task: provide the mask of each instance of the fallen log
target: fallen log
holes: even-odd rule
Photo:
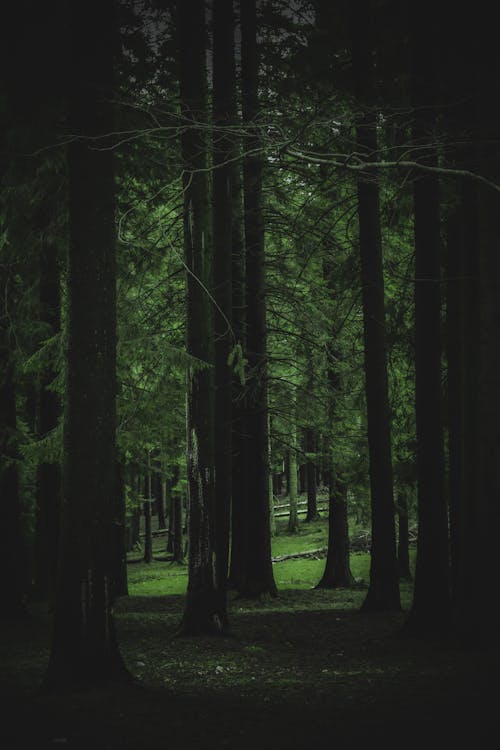
[[[290,559],[307,558],[320,559],[324,557],[327,552],[327,548],[318,548],[320,549],[311,550],[272,557],[272,563],[281,562]]]

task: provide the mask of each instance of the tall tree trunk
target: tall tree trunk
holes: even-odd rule
[[[379,208],[379,191],[376,171],[368,168],[358,181],[358,209],[364,333],[365,375],[370,478],[372,541],[369,590],[361,608],[370,611],[400,609],[399,579],[397,565],[391,448],[391,427],[388,394],[382,249]],[[367,96],[373,83],[372,48],[369,29],[372,16],[371,0],[363,0],[356,19],[350,19],[353,36],[353,69],[358,93]],[[356,126],[356,148],[369,161],[377,151],[376,113],[372,105],[358,119]]]
[[[397,502],[398,524],[398,566],[400,579],[410,581],[413,579],[410,567],[409,546],[409,534],[408,513],[407,490],[400,490],[398,493]]]
[[[35,520],[35,594],[38,598],[53,601],[57,569],[57,551],[59,539],[60,504],[61,482],[60,462],[54,459],[39,464],[37,468],[36,483]],[[60,329],[60,278],[57,248],[43,236],[41,241],[40,258],[40,280],[39,284],[40,318],[47,325],[46,337],[57,334]],[[45,438],[57,427],[61,410],[60,397],[50,387],[56,375],[52,368],[43,372],[40,378],[38,393],[38,434],[41,439]]]
[[[186,343],[188,354],[193,358],[187,372],[187,461],[189,550],[188,569],[188,585],[185,610],[178,634],[187,635],[220,632],[225,618],[225,608],[221,608],[221,600],[217,593],[214,577],[215,564],[214,483],[214,429],[212,364],[213,360],[213,329],[211,301],[206,291],[211,285],[210,230],[208,198],[206,125],[207,121],[205,43],[205,3],[201,0],[183,0],[177,7],[180,71],[180,89],[182,113],[189,126],[182,133],[181,146],[184,175],[184,244],[187,296],[187,320]]]
[[[476,496],[478,520],[475,527],[479,532],[476,568],[477,600],[485,614],[475,626],[475,632],[484,643],[493,643],[500,624],[500,619],[495,595],[497,555],[497,533],[500,522],[500,506],[498,488],[498,473],[500,462],[500,304],[500,256],[498,250],[498,220],[500,204],[498,192],[481,184],[478,191],[479,259],[479,356],[477,426],[478,492]],[[480,63],[478,86],[479,96],[478,120],[480,132],[480,171],[498,185],[500,180],[500,149],[498,145],[498,133],[500,125],[500,106],[497,97],[491,95],[497,85],[500,72],[500,57],[495,31],[495,16],[493,8],[489,4],[479,18],[480,32],[477,37],[480,41],[479,59]]]
[[[418,535],[413,603],[404,628],[412,634],[424,637],[432,637],[444,634],[449,627],[451,611],[447,506],[444,479],[443,417],[441,378],[440,209],[438,177],[431,172],[414,176],[415,289],[415,353]],[[427,18],[420,6],[415,7],[411,22],[411,67],[413,122],[413,144],[428,154],[426,161],[432,165],[437,162],[433,141],[435,128],[434,53],[434,42]]]
[[[299,529],[298,512],[298,479],[297,460],[296,441],[297,443],[296,427],[294,422],[290,434],[290,447],[288,452],[289,488],[289,512],[288,529],[289,533],[297,533]]]
[[[239,373],[234,372],[233,377],[232,436],[232,497],[231,520],[231,541],[229,585],[237,590],[243,580],[246,557],[246,529],[247,501],[247,460],[246,441],[247,437],[245,424],[246,406],[245,386]],[[237,342],[241,342],[243,352],[245,348],[246,307],[245,302],[245,251],[243,227],[243,204],[241,166],[238,162],[233,165],[232,222],[232,241],[233,253],[232,276],[233,287],[232,294],[232,319],[234,334]]]
[[[24,615],[24,577],[21,573],[22,566],[18,565],[21,542],[21,514],[19,490],[16,397],[12,343],[10,328],[10,314],[12,302],[9,289],[13,281],[4,266],[0,271],[0,293],[2,301],[0,313],[0,526],[3,530],[3,552],[8,563],[2,582],[3,611],[7,617],[18,617]]]
[[[125,459],[123,458],[117,462],[116,469],[116,491],[115,498],[116,508],[114,514],[114,522],[112,527],[113,543],[113,596],[128,596],[128,585],[126,547],[126,517],[125,494]]]
[[[230,517],[232,490],[232,372],[229,362],[233,344],[231,323],[232,313],[232,220],[234,168],[231,162],[236,150],[233,137],[227,132],[230,125],[234,126],[236,110],[235,91],[234,25],[232,0],[217,0],[213,7],[213,118],[214,124],[213,147],[213,232],[214,254],[214,297],[216,305],[214,316],[215,356],[215,480],[216,580],[217,591],[220,598],[220,610],[227,625],[226,598],[229,552]]]
[[[110,101],[112,96],[114,33],[113,3],[109,0],[94,0],[83,4],[72,4],[70,10],[71,88],[69,92],[69,132],[77,135],[68,146],[69,192],[69,240],[67,286],[67,343],[66,396],[64,408],[64,436],[62,518],[58,581],[55,603],[51,652],[45,683],[49,689],[62,689],[79,685],[91,685],[128,677],[118,646],[112,609],[113,591],[112,531],[116,488],[116,455],[115,438],[116,416],[116,321],[113,150],[95,148],[92,139],[114,131]]]
[[[144,526],[144,553],[143,558],[145,563],[149,564],[153,561],[152,542],[152,501],[151,497],[152,481],[151,469],[148,455],[148,462],[147,473],[144,479],[144,497],[143,504]]]
[[[316,464],[311,455],[316,452],[316,436],[313,428],[307,427],[304,432],[305,436],[305,450],[307,455],[306,470],[307,496],[307,508],[306,521],[308,522],[319,519],[319,514],[317,508]]]
[[[255,0],[249,0],[241,4],[241,67],[243,120],[248,134],[245,138],[245,156],[243,164],[244,190],[244,215],[246,250],[246,304],[247,308],[246,345],[248,364],[246,433],[247,437],[246,446],[248,458],[247,489],[247,529],[246,562],[243,582],[239,585],[239,595],[252,597],[267,594],[275,596],[277,592],[272,569],[269,508],[268,404],[267,375],[267,345],[264,234],[262,203],[262,182],[263,162],[258,150],[261,144],[257,128],[259,110],[258,91],[258,62],[256,4]]]
[[[477,610],[481,606],[481,594],[476,581],[483,576],[481,553],[481,528],[484,522],[478,500],[478,445],[479,425],[478,421],[480,340],[478,334],[480,330],[479,309],[479,270],[478,199],[476,186],[464,181],[462,185],[460,207],[463,256],[463,294],[461,302],[463,307],[462,358],[462,454],[464,461],[461,474],[462,488],[458,497],[459,505],[456,525],[451,529],[456,538],[453,542],[454,557],[453,616],[454,629],[461,639],[474,641],[478,636]]]
[[[449,480],[448,478],[450,539],[451,585],[452,597],[456,587],[459,546],[459,515],[462,504],[461,494],[464,490],[463,473],[464,461],[463,446],[464,442],[463,429],[463,337],[464,323],[462,318],[463,310],[463,243],[461,217],[454,209],[447,219],[446,248],[446,350],[447,372],[447,419]]]

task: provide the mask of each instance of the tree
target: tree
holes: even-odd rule
[[[413,604],[405,625],[406,631],[423,636],[442,635],[450,625],[450,583],[447,509],[444,484],[443,410],[441,380],[440,206],[439,201],[439,182],[437,174],[424,174],[414,177],[415,289],[415,391],[417,462],[418,540]],[[414,9],[411,18],[411,67],[413,122],[413,146],[425,152],[424,163],[436,164],[436,156],[434,142],[436,97],[434,75],[434,59],[437,41],[426,21],[426,15],[420,7]]]
[[[188,0],[177,5],[180,70],[180,91],[182,114],[187,125],[181,136],[184,202],[183,214],[184,228],[184,259],[186,271],[187,300],[186,315],[186,349],[191,358],[187,376],[187,466],[188,496],[189,574],[185,612],[178,632],[183,635],[220,632],[225,620],[225,605],[218,595],[214,578],[215,531],[214,496],[214,477],[213,346],[213,323],[211,301],[207,293],[210,287],[211,265],[211,242],[209,220],[206,135],[202,127],[206,120],[205,8],[203,0]]]
[[[347,485],[342,479],[336,466],[331,449],[327,465],[328,477],[328,497],[329,501],[328,520],[328,546],[324,572],[316,588],[331,588],[351,586],[355,581],[350,569],[349,552],[349,540],[347,494]],[[329,392],[329,401],[328,405],[329,419],[333,440],[338,400],[341,394],[341,379],[338,371],[339,353],[335,348],[335,331],[332,327],[332,339],[327,348],[327,372]],[[325,263],[325,273],[329,287],[333,293],[332,272]]]
[[[54,457],[50,460],[42,460],[37,468],[35,546],[35,590],[39,597],[53,599],[57,571],[57,551],[59,540],[60,496],[61,474],[59,461]],[[47,339],[58,334],[60,330],[60,276],[58,247],[46,239],[50,232],[50,225],[48,219],[44,216],[45,224],[41,232],[39,293],[40,301],[40,317],[46,327],[44,334]],[[54,391],[53,384],[56,377],[54,365],[45,368],[39,379],[38,392],[38,432],[42,440],[50,437],[50,433],[58,427],[61,409],[60,396]]]
[[[226,592],[228,571],[230,519],[232,488],[232,370],[230,365],[232,346],[232,252],[233,236],[232,223],[234,167],[231,160],[235,157],[234,139],[227,132],[235,120],[235,77],[233,0],[215,0],[213,8],[213,122],[214,126],[213,145],[213,218],[214,280],[215,400],[214,433],[215,455],[215,531],[217,591],[220,597],[220,609],[226,622]]]
[[[269,506],[269,469],[267,357],[265,268],[264,263],[264,230],[262,206],[262,157],[260,153],[258,81],[257,21],[255,0],[241,3],[241,71],[243,123],[247,131],[244,141],[245,156],[243,163],[245,240],[246,246],[246,351],[248,362],[247,394],[245,427],[247,435],[246,445],[248,470],[247,479],[247,536],[244,578],[238,589],[240,596],[276,595],[271,558]]]
[[[367,410],[372,522],[372,537],[370,583],[362,609],[369,611],[400,609],[400,602],[395,533],[391,447],[391,428],[388,396],[382,251],[377,176],[373,168],[368,168],[358,181],[359,242],[361,262],[364,333],[365,379]],[[366,97],[373,79],[372,62],[372,43],[368,34],[371,15],[370,1],[366,0],[358,10],[357,19],[351,18],[352,40],[352,61],[355,85],[359,93]],[[365,104],[366,109],[356,122],[356,147],[369,161],[377,151],[376,111],[372,105]]]
[[[113,131],[112,109],[114,32],[113,1],[72,4],[70,16],[70,86],[68,128],[73,137],[68,147],[69,197],[69,238],[67,284],[67,343],[61,539],[51,651],[45,684],[50,690],[124,679],[128,675],[118,647],[112,609],[113,596],[112,533],[116,484],[115,411],[116,378],[115,259],[113,154],[102,137]]]

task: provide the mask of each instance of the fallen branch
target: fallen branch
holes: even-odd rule
[[[281,562],[290,559],[307,558],[320,559],[326,555],[327,549],[326,547],[317,549],[301,552],[294,553],[272,557],[272,563]]]

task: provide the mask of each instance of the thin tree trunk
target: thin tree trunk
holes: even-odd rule
[[[410,581],[413,579],[410,566],[409,545],[408,505],[406,491],[400,490],[398,493],[397,502],[398,524],[398,566],[400,579]]]
[[[158,522],[158,529],[166,529],[165,507],[163,488],[163,480],[160,473],[155,473],[153,481],[154,489],[155,505]]]
[[[297,489],[298,481],[297,461],[296,442],[297,441],[295,421],[290,432],[290,447],[288,453],[289,487],[289,510],[288,531],[291,533],[297,533],[299,528],[298,515],[298,494]]]
[[[152,542],[152,509],[151,488],[152,481],[151,468],[149,464],[149,454],[148,457],[148,465],[147,474],[144,479],[144,499],[143,504],[144,526],[144,562],[149,564],[153,561]]]
[[[316,466],[315,462],[310,455],[316,452],[316,436],[313,428],[307,427],[305,430],[305,450],[308,455],[306,465],[307,501],[307,508],[306,521],[308,522],[319,519],[319,514],[317,508]]]
[[[114,521],[112,526],[113,544],[113,596],[128,596],[127,558],[126,555],[126,518],[125,495],[125,462],[123,458],[122,460],[117,462],[116,471],[116,489],[114,515]]]

